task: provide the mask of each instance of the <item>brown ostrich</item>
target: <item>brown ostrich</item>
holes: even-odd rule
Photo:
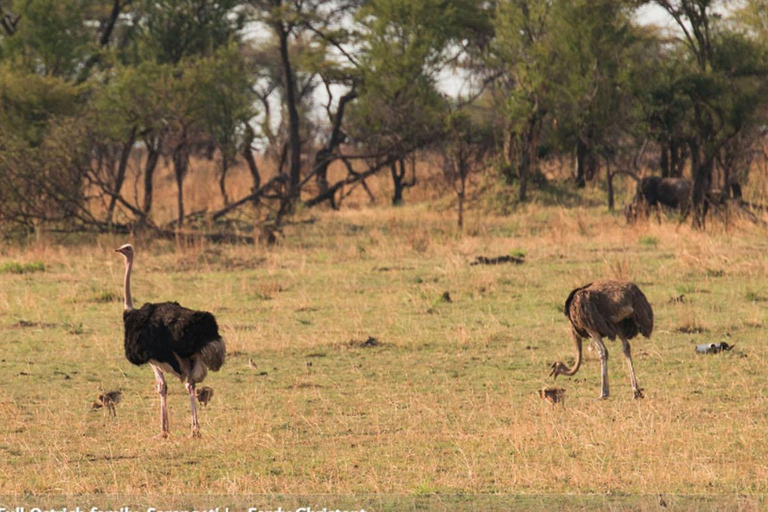
[[[643,393],[637,382],[633,366],[629,341],[639,333],[648,339],[653,331],[653,313],[652,308],[642,291],[633,283],[622,281],[604,280],[591,283],[571,291],[565,304],[564,312],[571,324],[571,331],[576,347],[576,360],[572,369],[562,362],[552,363],[550,376],[566,375],[571,376],[576,374],[582,362],[582,338],[590,337],[594,340],[601,359],[601,400],[609,397],[608,373],[607,369],[608,351],[602,339],[606,337],[613,340],[617,337],[621,340],[623,350],[628,366],[635,399],[643,398]]]

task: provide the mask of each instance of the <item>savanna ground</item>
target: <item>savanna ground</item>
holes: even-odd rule
[[[194,244],[102,237],[85,244],[54,244],[44,238],[23,248],[0,248],[0,332],[2,336],[0,403],[0,496],[0,506],[148,505],[181,508],[233,505],[288,510],[298,505],[373,510],[460,509],[604,509],[659,510],[662,499],[671,509],[756,510],[766,503],[768,484],[768,371],[765,332],[768,327],[768,229],[747,222],[715,223],[703,234],[670,220],[628,226],[619,214],[608,214],[596,198],[564,206],[538,199],[506,216],[470,210],[463,236],[455,229],[455,211],[443,200],[392,208],[381,205],[343,210],[302,212],[300,219],[315,221],[293,224],[276,247]],[[201,410],[202,439],[189,439],[189,401],[181,383],[169,378],[170,440],[159,440],[158,400],[151,369],[131,366],[122,351],[122,258],[112,250],[130,240],[137,248],[133,285],[135,302],[172,300],[215,313],[228,346],[227,364],[204,382],[216,390],[212,402]],[[565,406],[550,406],[536,392],[553,381],[548,376],[550,362],[574,357],[563,305],[569,290],[597,278],[631,279],[641,286],[655,309],[656,320],[653,338],[633,341],[635,368],[647,398],[634,401],[619,343],[608,341],[611,399],[599,402],[599,361],[592,351],[578,375],[554,383],[567,389]],[[117,389],[125,394],[114,418],[90,406],[100,392]],[[474,257],[525,253],[523,265],[471,266]],[[732,351],[707,357],[694,354],[695,344],[723,341],[736,345]]]

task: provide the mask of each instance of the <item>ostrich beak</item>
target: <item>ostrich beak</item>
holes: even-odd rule
[[[554,380],[556,380],[559,374],[558,369],[558,363],[556,362],[551,364],[551,370],[549,376],[554,378]]]

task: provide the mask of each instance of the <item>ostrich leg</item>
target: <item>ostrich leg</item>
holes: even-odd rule
[[[630,374],[631,382],[632,387],[634,392],[634,399],[640,399],[644,398],[642,391],[638,384],[634,370],[631,355],[631,350],[629,341],[625,337],[620,335],[620,340],[621,338],[623,348],[623,352],[627,361],[628,366]]]
[[[608,360],[608,351],[600,336],[594,332],[590,332],[590,336],[592,337],[596,344],[601,361],[601,390],[600,399],[607,399],[609,396],[609,388],[607,364]]]
[[[190,396],[191,409],[192,417],[192,426],[191,437],[196,437],[200,435],[199,430],[199,425],[196,410],[196,403],[195,384],[188,381],[185,386]]]
[[[161,416],[161,434],[158,436],[164,438],[168,437],[169,431],[169,425],[166,400],[167,392],[167,385],[164,378],[163,372],[156,366],[152,365],[155,375],[157,383],[157,391],[160,396]]]

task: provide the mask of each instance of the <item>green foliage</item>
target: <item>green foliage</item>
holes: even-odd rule
[[[255,98],[250,86],[249,75],[241,57],[234,46],[221,48],[211,56],[198,59],[192,62],[185,74],[185,79],[189,81],[192,91],[190,107],[194,112],[200,126],[211,137],[226,159],[233,160],[239,146],[239,137],[242,133],[243,127],[255,114],[254,104]]]
[[[615,147],[616,141],[610,138],[618,133],[617,127],[624,121],[624,105],[629,101],[622,68],[629,63],[628,55],[638,40],[631,27],[631,2],[619,0],[578,0],[559,2],[553,11],[551,50],[556,57],[552,59],[552,65],[548,72],[548,83],[551,96],[553,115],[558,119],[558,131],[554,134],[557,140],[568,147],[577,139],[585,141],[593,152],[599,152],[605,148]]]
[[[503,1],[498,4],[494,19],[495,38],[492,42],[488,65],[504,76],[509,87],[501,99],[503,103],[503,112],[508,130],[516,134],[532,115],[536,116],[540,110],[545,108],[547,76],[547,72],[552,61],[551,49],[549,40],[551,19],[553,11],[551,2],[530,1]]]
[[[77,116],[83,104],[82,98],[86,90],[85,86],[76,86],[61,78],[36,74],[14,66],[0,63],[0,124],[8,135],[12,135],[32,146],[39,146],[49,127],[49,123],[56,118],[64,118]]]
[[[13,61],[19,66],[37,74],[73,78],[84,59],[94,51],[92,23],[98,3],[94,0],[16,0],[12,6],[12,11],[21,17],[14,37],[0,38],[0,54]]]
[[[69,217],[74,221],[82,212],[84,195],[82,170],[87,158],[85,147],[85,126],[74,121],[83,115],[84,94],[88,87],[75,85],[60,77],[36,75],[21,68],[11,69],[8,64],[0,64],[0,145],[3,149],[0,153],[0,218],[3,235],[21,228],[21,232],[30,231],[35,223],[43,219],[63,221]]]
[[[768,0],[746,0],[734,10],[733,17],[737,24],[745,28],[746,32],[752,36],[763,48],[768,47]]]
[[[214,2],[201,2],[197,0],[143,0],[142,7],[144,14],[137,39],[138,60],[152,60],[162,64],[176,64],[186,57],[197,55],[210,55],[218,48],[228,45],[238,39],[239,31],[244,27],[245,19],[242,9],[236,9],[242,2],[238,0],[221,0]]]
[[[367,141],[379,151],[404,154],[429,144],[441,137],[447,105],[436,86],[438,75],[444,66],[451,43],[456,42],[467,32],[467,27],[482,26],[482,15],[475,2],[430,0],[423,2],[413,2],[406,0],[376,0],[365,4],[356,17],[362,28],[360,45],[364,48],[360,60],[360,96],[350,115],[351,129],[356,138]]]

